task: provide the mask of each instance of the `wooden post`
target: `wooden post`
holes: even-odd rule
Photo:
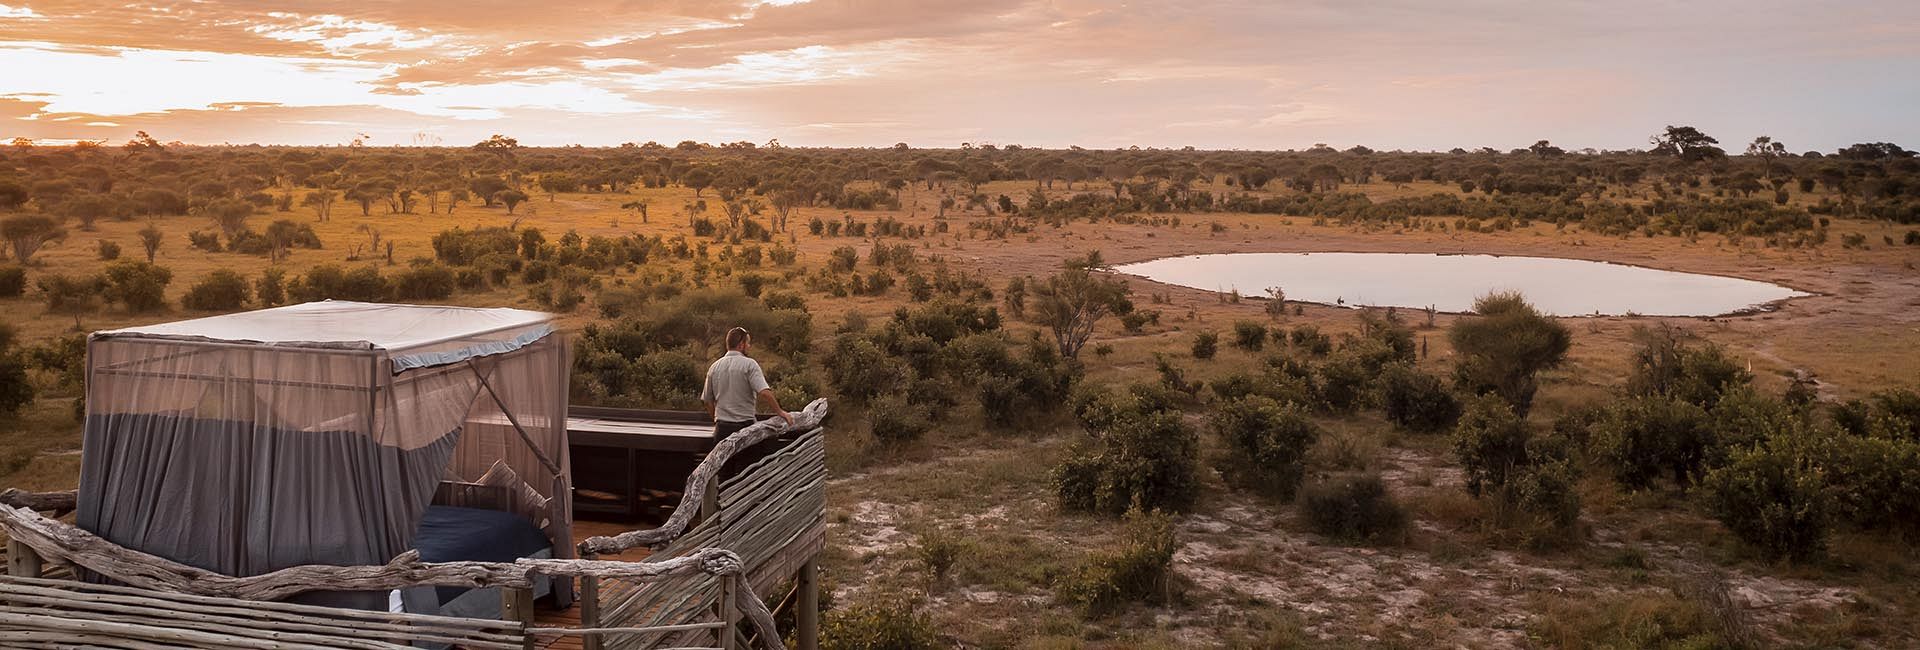
[[[720,616],[725,625],[717,630],[719,636],[717,645],[724,650],[734,650],[738,648],[736,628],[740,619],[740,613],[736,600],[735,577],[727,576],[720,578]]]
[[[582,628],[599,628],[601,621],[598,591],[599,577],[588,575],[580,577],[580,619]],[[601,650],[603,641],[600,634],[587,634],[582,637],[583,650]],[[590,561],[596,559],[595,554],[585,554],[581,559]]]
[[[817,556],[808,558],[802,565],[796,579],[799,595],[796,614],[796,628],[795,632],[798,650],[818,650],[819,604],[819,586],[817,560]]]
[[[7,576],[38,578],[42,576],[42,558],[30,547],[16,540],[9,540],[7,544],[8,557],[7,564]]]
[[[502,611],[502,620],[517,621],[530,625],[535,622],[535,615],[533,605],[533,589],[527,588],[501,587]]]

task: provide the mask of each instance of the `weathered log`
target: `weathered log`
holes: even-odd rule
[[[724,464],[739,452],[789,431],[787,423],[782,419],[770,418],[743,429],[718,443],[689,476],[681,502],[665,524],[653,529],[630,531],[612,536],[595,536],[582,541],[577,548],[580,554],[609,555],[644,546],[652,548],[671,542],[684,533]],[[793,413],[794,420],[791,430],[804,431],[818,427],[827,414],[828,402],[822,398],[815,400],[802,410]]]
[[[8,488],[0,492],[0,504],[40,511],[53,512],[57,515],[75,510],[77,506],[77,490],[49,492],[31,492],[14,488]]]

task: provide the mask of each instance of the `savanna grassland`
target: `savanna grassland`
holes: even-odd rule
[[[746,323],[785,404],[831,397],[827,643],[832,647],[1915,647],[1920,498],[1920,161],[1899,147],[1865,143],[1831,155],[1794,155],[1767,144],[1731,157],[1685,131],[1669,130],[1655,152],[1565,152],[1546,144],[1511,152],[1044,150],[1013,148],[829,150],[698,145],[536,150],[499,138],[468,149],[220,147],[12,148],[0,153],[0,213],[12,262],[0,268],[0,301],[9,333],[0,379],[32,390],[0,424],[0,485],[70,489],[78,468],[76,333],[322,298],[522,307],[560,312],[575,342],[575,403],[689,408],[723,329]],[[1759,312],[1711,318],[1548,317],[1515,297],[1492,296],[1470,315],[1337,307],[1193,290],[1110,273],[1109,265],[1197,252],[1465,252],[1589,259],[1764,280],[1815,294]]]

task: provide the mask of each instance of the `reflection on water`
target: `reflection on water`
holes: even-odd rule
[[[1206,290],[1237,290],[1243,295],[1262,296],[1268,287],[1281,287],[1289,300],[1356,306],[1434,307],[1447,312],[1469,312],[1474,299],[1491,291],[1518,291],[1541,310],[1560,315],[1615,315],[1708,316],[1732,313],[1807,294],[1774,284],[1734,278],[1677,272],[1599,262],[1553,258],[1395,253],[1244,253],[1175,257],[1119,266],[1115,270],[1166,283]]]

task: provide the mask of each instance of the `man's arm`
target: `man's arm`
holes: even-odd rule
[[[717,398],[714,393],[713,386],[712,370],[711,367],[703,381],[703,389],[700,396],[700,399],[710,419],[714,419]]]
[[[776,415],[786,420],[789,426],[793,426],[794,418],[790,413],[782,408],[778,402],[777,398],[771,388],[765,388],[759,391],[758,396],[762,401],[770,406]]]

